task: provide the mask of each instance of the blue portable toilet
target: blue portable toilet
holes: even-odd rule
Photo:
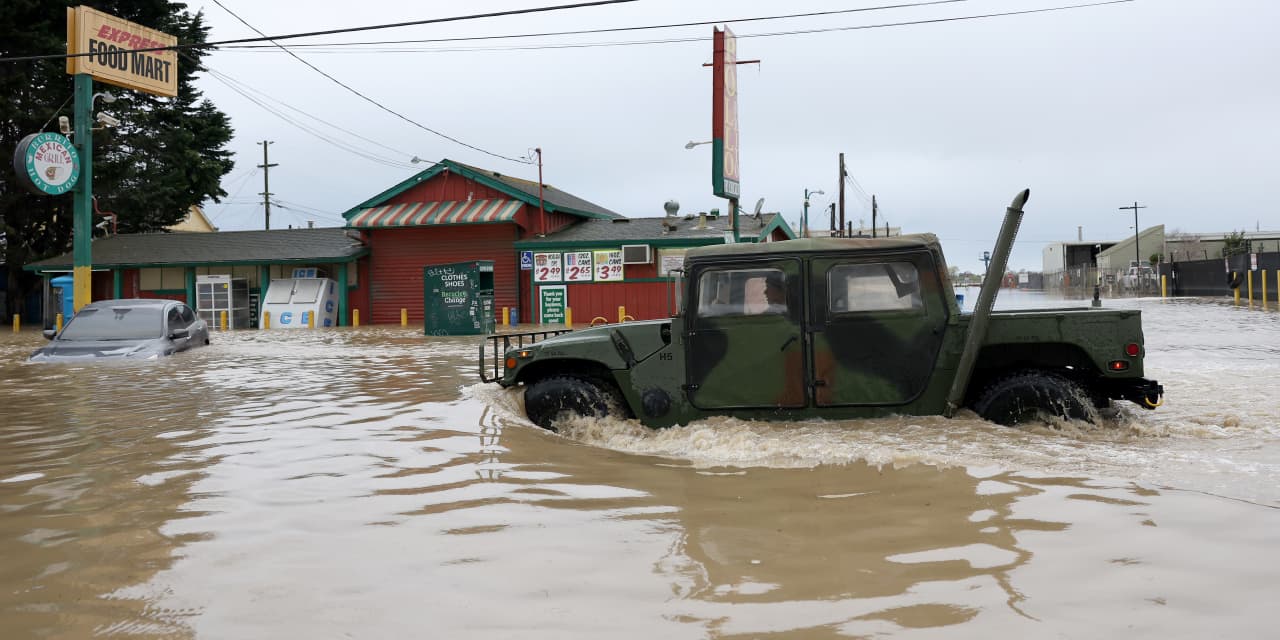
[[[64,322],[70,319],[74,312],[74,279],[72,275],[68,274],[50,279],[51,288],[60,290],[60,295],[55,295],[56,305],[54,313],[62,313],[64,318]]]

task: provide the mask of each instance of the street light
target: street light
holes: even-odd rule
[[[710,144],[714,141],[704,141],[700,142],[690,141],[685,144],[685,149],[689,150],[701,145]]]
[[[801,237],[809,237],[808,215],[809,203],[809,199],[811,195],[825,195],[823,190],[814,190],[812,191],[806,188],[804,191],[804,207],[801,228]]]

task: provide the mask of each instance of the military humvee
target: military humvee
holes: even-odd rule
[[[845,419],[890,415],[949,415],[966,406],[988,420],[1011,426],[1048,415],[1090,420],[1117,398],[1151,409],[1161,404],[1162,386],[1143,377],[1144,342],[1139,311],[1080,308],[990,312],[1000,276],[989,276],[972,314],[958,306],[940,245],[932,234],[877,239],[817,238],[758,244],[729,244],[690,249],[685,260],[680,310],[670,319],[607,325],[545,337],[528,334],[489,337],[500,360],[488,361],[481,346],[481,377],[506,387],[524,385],[525,410],[533,422],[549,430],[563,413],[635,417],[650,427],[671,426],[718,414],[761,420]],[[1002,274],[1028,191],[1008,209],[1006,222],[990,273]]]

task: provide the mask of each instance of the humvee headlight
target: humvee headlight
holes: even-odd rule
[[[516,353],[517,358],[529,358],[532,354],[532,350],[521,350]]]

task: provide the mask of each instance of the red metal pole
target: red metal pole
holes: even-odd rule
[[[538,178],[539,205],[540,215],[540,236],[546,236],[546,231],[545,212],[543,200],[543,181],[542,152],[540,148],[534,148],[538,158],[538,167],[539,171]]]

